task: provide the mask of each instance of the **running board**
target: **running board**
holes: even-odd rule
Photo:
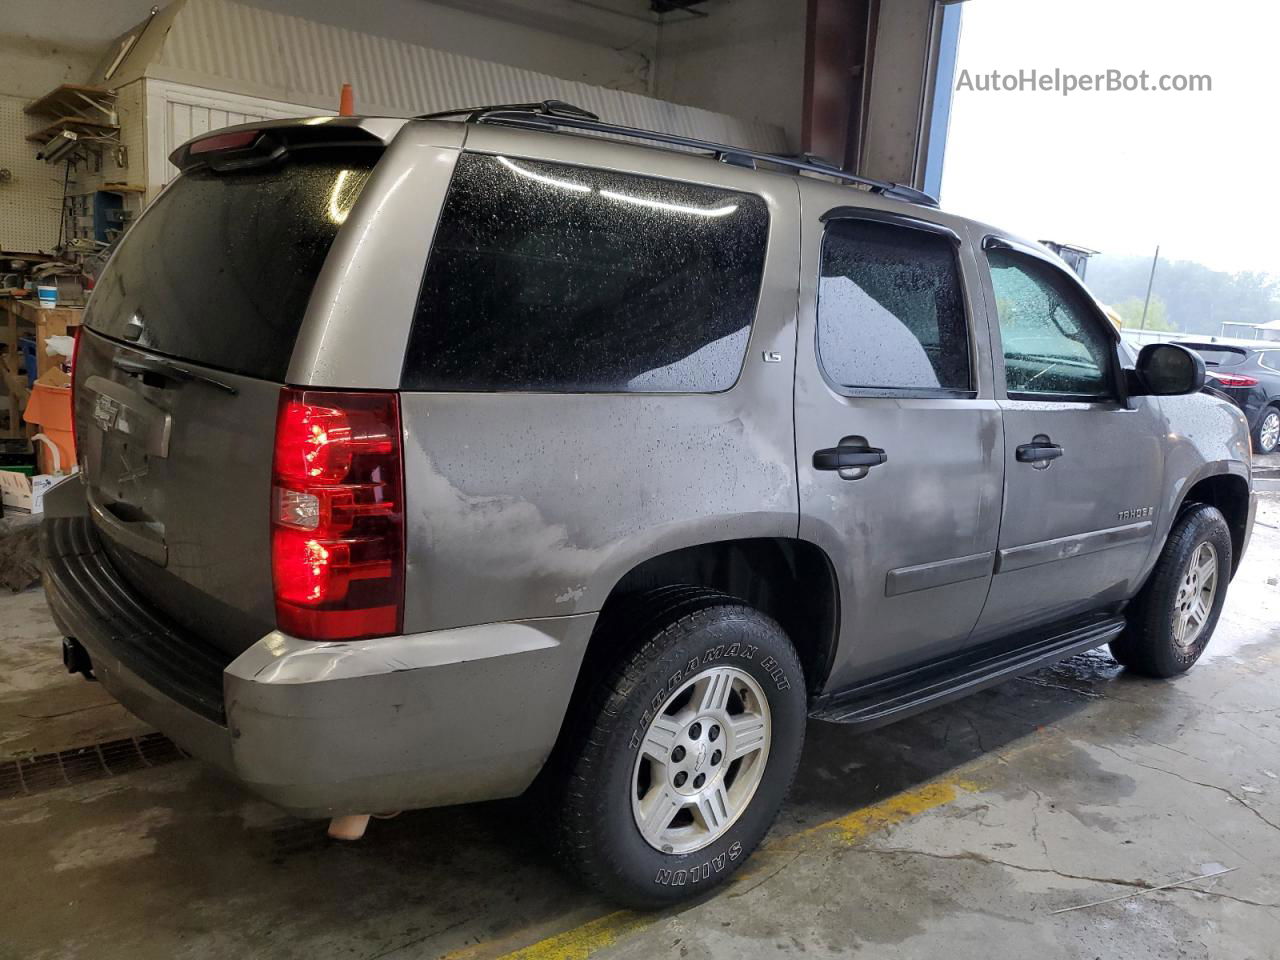
[[[995,652],[987,645],[972,651],[870,681],[815,699],[810,706],[810,716],[816,719],[871,728],[890,723],[1052,664],[1069,656],[1101,646],[1118,636],[1126,627],[1124,617],[1106,617],[1024,643]]]

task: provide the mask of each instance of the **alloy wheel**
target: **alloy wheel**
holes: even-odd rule
[[[1174,641],[1183,650],[1191,649],[1202,633],[1213,609],[1218,581],[1219,568],[1217,552],[1211,542],[1203,541],[1193,552],[1176,594],[1172,623]]]
[[[748,807],[764,775],[772,736],[769,704],[759,683],[748,673],[732,667],[712,667],[687,680],[666,699],[650,724],[638,752],[632,779],[632,809],[637,829],[651,847],[668,854],[688,853],[704,847],[722,836]]]
[[[1260,449],[1266,452],[1272,451],[1280,440],[1280,411],[1272,410],[1267,414],[1260,427],[1259,431]]]

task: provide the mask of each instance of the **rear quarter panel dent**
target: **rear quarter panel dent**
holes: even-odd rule
[[[795,536],[797,506],[788,406],[748,399],[736,389],[727,394],[703,396],[471,394],[404,394],[402,401],[407,428],[408,564],[405,628],[412,631],[539,616],[558,616],[597,610],[626,571],[655,555],[699,543],[746,537]],[[769,365],[780,370],[778,397],[788,397],[790,373],[785,365]]]

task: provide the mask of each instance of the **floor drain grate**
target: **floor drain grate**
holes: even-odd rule
[[[0,800],[30,795],[161,765],[184,758],[186,754],[162,733],[152,733],[139,736],[104,742],[26,758],[0,762]]]

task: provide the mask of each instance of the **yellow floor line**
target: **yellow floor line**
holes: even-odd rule
[[[974,783],[958,778],[945,778],[893,796],[870,806],[862,808],[780,840],[778,844],[789,845],[800,842],[816,834],[836,833],[845,845],[858,842],[870,834],[890,827],[919,814],[954,802],[960,790],[972,792],[978,789]]]
[[[820,838],[834,837],[841,845],[853,845],[871,834],[900,823],[912,817],[953,802],[961,791],[976,790],[974,783],[958,778],[947,778],[932,782],[764,845],[756,855],[757,869],[746,868],[725,891],[731,896],[735,887],[750,886],[777,854],[792,850],[802,852]],[[642,913],[622,910],[595,919],[568,930],[499,956],[494,960],[584,960],[630,935],[668,918],[663,912]],[[481,956],[487,945],[479,944],[447,955],[441,960],[459,960]]]
[[[518,950],[502,955],[498,960],[586,960],[593,954],[616,943],[619,939],[654,924],[661,917],[650,914],[623,910],[602,917],[560,934],[555,935]]]

